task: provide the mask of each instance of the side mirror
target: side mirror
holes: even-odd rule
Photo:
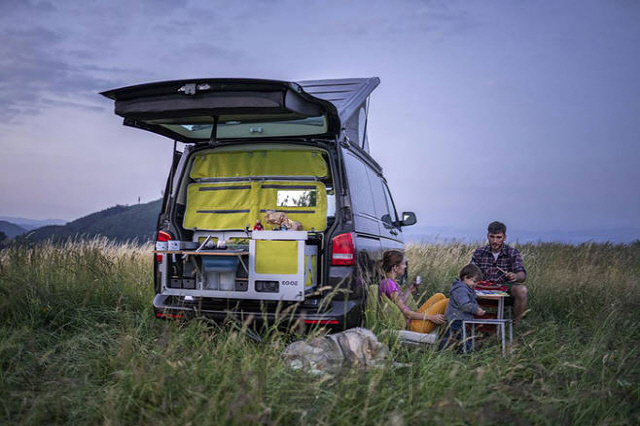
[[[402,215],[403,218],[400,224],[400,226],[409,226],[413,225],[417,223],[417,219],[415,213],[413,212],[403,212]]]
[[[391,220],[391,216],[388,214],[386,214],[381,217],[381,220],[383,224],[386,229],[391,229],[394,225],[393,221]]]

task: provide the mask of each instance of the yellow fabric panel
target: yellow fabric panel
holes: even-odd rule
[[[306,273],[305,288],[313,287],[314,283],[314,279],[316,274],[317,256],[315,255],[305,255]]]
[[[255,272],[259,274],[296,274],[298,271],[298,241],[292,241],[256,240],[255,267]]]
[[[247,224],[251,225],[255,220],[254,218],[257,214],[257,200],[252,196],[254,192],[252,184],[248,182],[240,183],[201,183],[188,185],[187,204],[183,225],[186,229],[243,229]]]
[[[252,223],[250,213],[248,212],[244,212],[240,213],[204,213],[199,215],[193,223],[187,223],[187,216],[185,216],[185,228],[197,230],[218,230],[243,229]]]
[[[260,199],[259,203],[260,213],[260,218],[266,229],[271,229],[272,225],[268,225],[264,219],[265,210],[273,210],[286,213],[288,218],[300,222],[305,230],[310,230],[313,228],[317,231],[323,231],[326,227],[326,201],[327,197],[326,192],[326,188],[322,182],[281,181],[263,181],[260,186]],[[294,190],[298,188],[307,189],[312,187],[317,191],[316,202],[316,207],[285,207],[277,206],[277,195],[279,190]]]
[[[202,212],[196,215],[185,216],[184,226],[186,229],[201,230],[216,230],[239,229],[244,229],[246,225],[251,223],[251,217],[249,212],[231,213],[218,213],[212,212],[202,213]]]
[[[290,219],[300,222],[305,230],[323,231],[326,227],[326,188],[322,182],[280,181],[248,181],[240,182],[193,183],[189,185],[187,193],[187,203],[183,226],[187,229],[217,230],[238,229],[244,229],[248,224],[250,229],[257,220],[261,220],[265,229],[270,229],[274,226],[266,223],[264,216],[266,210],[273,210],[285,212]],[[277,207],[277,195],[279,190],[294,190],[298,188],[316,189],[316,207]]]
[[[252,187],[251,182],[235,183],[202,183],[189,185],[188,190],[188,204],[195,204],[191,208],[222,209],[230,210],[233,209],[249,209],[251,201]]]
[[[306,176],[327,177],[327,166],[319,150],[300,151],[296,150],[289,151],[285,150],[232,152],[210,152],[197,155],[194,160],[190,175],[194,179],[232,177],[265,176]]]

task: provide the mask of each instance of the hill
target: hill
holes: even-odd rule
[[[45,226],[52,225],[64,225],[67,221],[60,219],[44,219],[42,220],[11,216],[0,216],[0,221],[5,221],[19,226],[25,229],[24,232],[28,231]]]
[[[27,229],[10,222],[4,220],[0,220],[0,232],[2,232],[9,238],[13,238],[26,232],[27,232]]]
[[[55,241],[60,241],[79,236],[86,237],[104,236],[112,240],[120,242],[136,240],[141,243],[152,240],[154,236],[158,214],[159,214],[162,200],[160,199],[149,203],[127,206],[118,205],[83,217],[63,225],[52,225],[39,228],[25,235],[25,239],[36,242],[51,239]]]

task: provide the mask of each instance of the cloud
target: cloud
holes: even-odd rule
[[[0,47],[0,102],[4,107],[0,112],[0,121],[11,122],[18,120],[21,115],[31,115],[49,106],[66,102],[81,108],[95,108],[94,100],[97,89],[111,86],[113,80],[106,76],[114,73],[114,70],[99,72],[100,68],[90,63],[90,55],[86,51],[80,50],[65,51],[63,44],[68,41],[68,36],[61,32],[38,26],[24,29],[4,29],[0,34],[5,41]],[[73,99],[83,99],[86,101],[78,103]],[[58,103],[50,101],[58,99]]]
[[[85,110],[100,112],[105,110],[104,106],[100,106],[69,101],[62,101],[54,99],[43,97],[41,101],[44,106],[72,108],[84,109]]]
[[[43,0],[39,1],[29,0],[3,0],[2,4],[0,4],[0,11],[4,12],[13,11],[27,11],[31,13],[36,12],[52,12],[56,10],[56,7],[49,1]]]
[[[49,2],[15,1],[3,2],[0,6],[0,74],[0,123],[17,123],[22,116],[37,114],[47,108],[64,105],[90,110],[103,107],[97,93],[120,86],[162,78],[177,78],[181,71],[192,73],[194,69],[206,69],[196,74],[208,74],[210,67],[204,68],[200,64],[210,64],[220,70],[220,62],[235,64],[246,59],[241,51],[230,46],[231,40],[223,35],[235,26],[215,9],[209,8],[208,14],[198,3],[191,9],[186,1],[165,0],[161,2],[148,0],[134,3],[122,3],[120,8],[111,1],[90,3],[71,0],[54,7]]]

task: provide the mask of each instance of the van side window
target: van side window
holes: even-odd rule
[[[372,192],[375,206],[376,214],[377,219],[389,222],[394,219],[389,220],[391,216],[385,218],[385,215],[389,215],[389,211],[388,204],[384,191],[383,187],[383,183],[380,177],[371,169],[367,168],[372,189]]]
[[[349,153],[345,153],[344,160],[345,158],[347,177],[352,199],[352,207],[355,213],[363,213],[376,217],[373,198],[366,167],[359,159]]]
[[[391,218],[393,223],[398,223],[399,219],[389,190],[388,187],[384,181],[382,181],[382,184],[384,192],[387,202]]]

